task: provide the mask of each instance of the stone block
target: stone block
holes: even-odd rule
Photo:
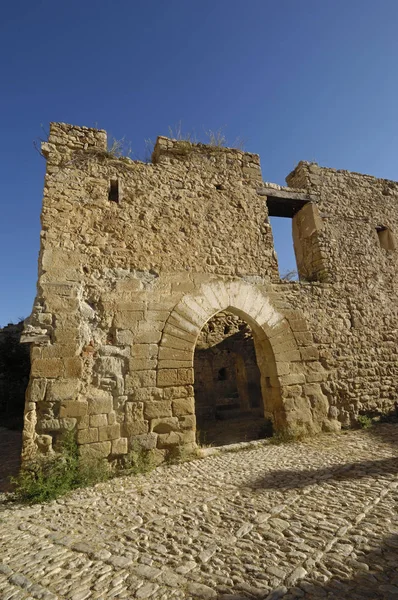
[[[193,397],[182,398],[176,399],[172,401],[172,405],[173,415],[178,416],[189,415],[194,414],[195,410],[195,405]]]
[[[170,314],[170,311],[166,310],[147,310],[146,317],[147,321],[160,321],[161,323],[165,323],[168,318]]]
[[[292,350],[297,350],[297,344],[295,340],[291,335],[289,339],[282,339],[282,341],[275,344],[273,339],[272,348],[275,355],[276,356]]]
[[[116,339],[117,343],[125,345],[131,345],[136,342],[136,337],[134,332],[130,330],[120,330],[116,331]]]
[[[190,333],[190,332],[180,328],[180,324],[174,324],[169,320],[164,328],[164,335],[170,335],[186,341],[192,343],[192,345],[195,344],[196,339],[199,332],[199,329],[195,330],[195,333]]]
[[[144,319],[144,311],[116,311],[114,318],[114,326],[118,329],[132,329],[136,326],[139,321]]]
[[[88,395],[88,414],[107,414],[113,410],[113,399],[111,394],[102,390],[96,390],[90,395]]]
[[[164,389],[164,399],[177,399],[189,397],[194,397],[194,389],[192,385],[186,385],[184,386],[175,386],[169,387]]]
[[[295,384],[297,385],[285,385],[282,389],[282,397],[287,398],[298,397],[302,395],[303,391],[303,387],[300,385]]]
[[[134,358],[129,361],[129,367],[130,371],[136,371],[151,370],[156,368],[157,364],[157,359],[155,358],[150,359],[146,358]]]
[[[196,337],[199,333],[202,326],[207,320],[207,316],[201,316],[194,311],[188,308],[183,306],[180,302],[176,311],[175,309],[172,314],[168,320],[167,325],[171,325],[176,327],[183,331],[187,332],[192,336]]]
[[[157,448],[167,448],[178,445],[195,443],[195,431],[176,432],[174,431],[172,432],[158,435]]]
[[[90,418],[88,414],[84,416],[78,418],[77,427],[78,430],[83,429],[89,428],[90,426]]]
[[[179,385],[189,384],[193,384],[194,382],[194,372],[193,368],[180,368],[182,369],[177,369],[177,380]]]
[[[177,446],[181,444],[181,433],[177,432],[170,432],[172,433],[167,433],[158,435],[157,446],[157,447],[161,449],[164,448],[168,448],[173,446]]]
[[[180,428],[184,430],[196,430],[196,416],[193,414],[189,414],[191,415],[186,415],[179,417]]]
[[[321,364],[317,362],[311,362],[306,364],[306,377],[307,383],[314,383],[323,381],[327,379],[327,372],[323,368]]]
[[[60,379],[49,382],[47,387],[46,398],[49,401],[54,401],[75,400],[78,394],[81,387],[81,383],[79,379]]]
[[[304,384],[306,381],[305,375],[302,373],[291,373],[293,374],[284,375],[280,376],[279,380],[280,380],[281,385],[289,385],[300,384]]]
[[[53,418],[51,419],[41,419],[38,425],[39,429],[42,431],[58,431],[61,429],[60,420],[58,419]]]
[[[118,423],[116,412],[112,411],[107,415],[108,419],[108,425],[114,425],[117,421]],[[120,419],[123,420],[123,419],[122,415],[118,415],[122,418]]]
[[[138,331],[135,337],[135,339],[136,343],[141,344],[157,344],[160,342],[162,335],[161,331],[153,330],[155,331]]]
[[[118,438],[120,439],[115,439],[112,441],[111,454],[114,455],[122,455],[127,454],[128,450],[128,439],[126,438]]]
[[[319,360],[319,352],[317,348],[309,346],[310,347],[301,348],[300,352],[302,360],[305,361],[312,361]]]
[[[39,449],[43,454],[48,454],[52,452],[52,436],[48,435],[38,435],[36,438],[36,442]]]
[[[132,358],[152,358],[157,357],[158,352],[158,348],[157,344],[134,344],[131,349],[131,354]]]
[[[77,343],[63,344],[58,343],[48,346],[44,346],[40,348],[41,358],[58,358],[75,357],[77,349]]]
[[[161,434],[168,433],[172,431],[178,431],[180,428],[178,418],[174,417],[164,417],[162,418],[155,418],[150,421],[150,431]]]
[[[84,400],[63,400],[60,405],[60,412],[59,414],[61,418],[68,417],[81,417],[86,415],[88,411],[88,402]]]
[[[135,436],[141,434],[145,434],[149,432],[149,421],[146,420],[142,421],[136,421],[122,424],[122,436],[128,437]]]
[[[57,323],[57,326],[54,331],[55,340],[57,344],[66,345],[75,345],[77,346],[76,342],[79,337],[79,332],[77,326],[76,328],[64,327],[60,327]]]
[[[99,442],[81,445],[79,449],[82,460],[96,460],[108,457],[111,452],[111,441],[106,441],[104,442]]]
[[[36,403],[44,400],[45,395],[46,393],[47,383],[46,379],[30,379],[29,385],[26,392],[26,399]]]
[[[151,387],[146,388],[136,389],[129,395],[129,400],[136,401],[144,401],[142,402],[151,401],[158,401],[163,399],[163,394],[165,390],[163,388]]]
[[[308,327],[307,323],[304,319],[296,318],[294,319],[289,319],[289,323],[292,330],[292,331],[297,332],[302,332],[308,334]]]
[[[60,426],[61,430],[71,431],[76,428],[77,420],[76,418],[69,417],[65,417],[67,418],[60,418]]]
[[[156,370],[149,370],[147,371],[136,371],[126,376],[126,393],[132,392],[135,388],[156,387]]]
[[[163,400],[154,402],[150,401],[145,402],[144,409],[144,415],[146,419],[151,419],[165,417],[172,417],[172,411],[171,402],[166,400],[162,401]]]
[[[96,415],[92,415],[89,417],[90,427],[103,427],[107,425],[108,425],[108,415],[106,414],[94,414]]]
[[[116,424],[98,428],[99,441],[102,442],[102,441],[113,440],[120,438],[120,425],[121,424],[117,423]]]
[[[121,301],[117,301],[116,304],[116,310],[118,311],[127,313],[132,312],[136,312],[143,311],[145,308],[145,302],[143,301],[133,302],[135,301],[127,301],[123,300]]]
[[[164,369],[175,369],[188,368],[192,368],[193,361],[191,360],[186,361],[168,360],[161,360],[158,362],[158,366],[159,370]]]
[[[125,422],[128,423],[138,421],[144,421],[144,404],[141,402],[126,402],[125,407]]]
[[[83,362],[81,358],[77,357],[71,358],[64,358],[65,370],[65,376],[69,378],[76,378],[78,379],[82,377],[83,369]]]
[[[156,448],[157,444],[158,435],[155,433],[149,433],[145,434],[138,435],[134,438],[133,442],[134,442],[138,443],[141,447],[148,450]]]
[[[77,435],[77,440],[78,444],[86,444],[99,441],[99,437],[98,428],[86,428],[88,429],[84,429],[78,430]]]
[[[157,385],[160,387],[175,386],[179,384],[178,373],[177,369],[163,369],[158,371],[157,376]]]
[[[297,362],[301,361],[301,355],[299,350],[298,349],[296,350],[287,351],[278,353],[280,352],[275,353],[275,358],[277,362]]]
[[[31,367],[31,377],[57,378],[62,376],[64,372],[64,365],[62,359],[33,359]]]
[[[159,350],[159,360],[165,360],[188,361],[192,361],[193,353],[193,349],[188,350],[182,349],[180,350],[168,347],[162,346]]]
[[[113,357],[121,357],[121,358],[130,356],[131,350],[128,345],[121,346],[119,345],[115,346],[115,345],[106,344],[99,347],[98,351],[100,355],[104,356]],[[95,351],[95,347],[94,349],[93,346],[88,346],[88,348],[91,348],[91,351]]]
[[[295,331],[294,334],[296,340],[299,346],[309,346],[313,344],[313,338],[312,334],[307,331]]]
[[[173,348],[171,349],[190,351],[188,352],[192,353],[193,343],[191,340],[185,340],[167,333],[163,335],[162,344],[159,349]]]
[[[137,291],[142,290],[143,286],[143,285],[142,281],[136,278],[132,278],[130,279],[126,279],[117,281],[116,284],[116,292],[124,292]]]
[[[276,362],[276,371],[278,375],[288,375],[290,372],[290,363],[288,362]]]

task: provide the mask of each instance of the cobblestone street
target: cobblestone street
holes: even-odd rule
[[[193,462],[159,468],[147,476],[118,478],[90,489],[78,491],[46,505],[23,507],[3,502],[0,515],[0,598],[4,600],[41,599],[91,600],[128,598],[227,600],[295,598],[374,599],[398,600],[398,459],[398,425],[382,425],[373,429],[326,435],[303,443],[280,445],[263,445],[236,452],[221,452]]]

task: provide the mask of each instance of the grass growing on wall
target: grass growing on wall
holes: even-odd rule
[[[106,459],[84,459],[79,455],[79,450],[73,431],[65,434],[60,446],[60,452],[49,457],[44,457],[27,463],[21,470],[18,476],[9,478],[14,487],[14,497],[16,501],[30,504],[47,502],[55,499],[74,489],[86,487],[97,483],[106,481],[118,475],[137,475],[151,471],[156,466],[150,453],[137,444],[123,460],[118,468],[112,469],[110,465]]]

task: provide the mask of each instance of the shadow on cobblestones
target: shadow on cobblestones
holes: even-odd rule
[[[338,577],[334,576],[325,585],[317,582],[301,582],[300,588],[305,591],[304,597],[325,598],[336,600],[341,600],[345,598],[352,600],[374,600],[378,599],[387,600],[396,600],[398,596],[398,535],[394,534],[385,538],[380,546],[366,554],[359,555],[356,561],[348,559],[347,566],[356,570],[355,574],[350,578]],[[285,598],[287,599],[299,597],[291,590]],[[328,565],[327,559],[324,567],[333,569],[333,565]]]
[[[392,424],[380,424],[375,426],[368,430],[368,434],[376,443],[379,442],[390,445],[396,450],[397,448],[397,423]]]
[[[267,473],[261,478],[251,483],[251,487],[258,489],[260,488],[273,489],[297,489],[302,488],[329,480],[341,481],[349,479],[356,479],[368,477],[376,477],[388,474],[398,474],[398,457],[390,457],[390,458],[368,461],[348,463],[335,465],[313,470],[276,470]]]

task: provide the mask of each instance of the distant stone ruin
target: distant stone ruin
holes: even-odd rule
[[[361,412],[390,410],[397,399],[397,223],[398,183],[301,162],[287,178],[288,187],[263,182],[258,155],[232,149],[158,137],[151,164],[115,157],[107,149],[107,132],[53,122],[42,153],[47,157],[37,295],[33,311],[25,326],[23,341],[31,343],[31,372],[25,409],[24,458],[52,452],[64,430],[74,430],[82,455],[117,459],[138,442],[162,460],[173,446],[195,447],[197,422],[213,436],[228,432],[223,441],[233,441],[236,424],[247,421],[249,434],[259,435],[261,430],[314,433],[352,426]],[[290,218],[300,281],[281,281],[269,216]]]

